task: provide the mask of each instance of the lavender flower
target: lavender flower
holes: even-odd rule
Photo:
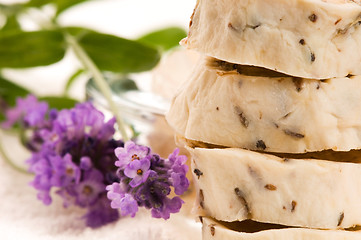
[[[76,204],[83,207],[90,206],[94,204],[98,199],[100,195],[100,194],[104,193],[105,188],[106,186],[104,183],[104,175],[98,170],[93,168],[91,169],[83,172],[83,177],[82,181],[78,184],[74,184],[69,192],[73,193],[74,195]]]
[[[151,212],[153,217],[158,218],[168,219],[170,217],[170,213],[175,213],[179,212],[179,210],[184,202],[178,197],[173,197],[172,199],[166,198],[165,197],[163,205],[159,208],[153,208]]]
[[[9,108],[5,111],[6,121],[2,122],[0,126],[6,129],[10,128],[16,125],[24,132],[28,131],[30,130],[32,134],[26,142],[26,146],[32,151],[38,151],[43,143],[42,132],[47,131],[52,128],[52,121],[57,117],[57,112],[55,109],[49,110],[47,102],[39,102],[34,95],[28,95],[25,99],[17,98],[16,102],[16,106],[13,108]]]
[[[49,110],[47,104],[40,102],[33,95],[23,99],[18,99],[16,107],[8,110],[6,114],[8,119],[2,126],[9,127],[18,123],[23,129],[32,133],[27,141],[26,145],[32,152],[31,158],[27,160],[29,171],[35,174],[34,178],[31,184],[38,192],[37,196],[46,206],[52,203],[51,190],[55,188],[55,193],[63,199],[63,207],[74,205],[88,210],[83,217],[87,226],[95,228],[119,219],[119,208],[122,215],[135,216],[140,206],[150,209],[153,217],[168,219],[171,213],[178,213],[183,203],[179,196],[168,198],[173,188],[176,195],[182,195],[188,188],[189,182],[186,176],[188,168],[185,164],[187,157],[179,155],[179,150],[175,150],[166,160],[153,153],[149,147],[139,145],[131,141],[124,144],[122,141],[113,139],[115,119],[113,118],[106,122],[103,114],[97,110],[89,103],[78,104],[73,108],[59,111]]]
[[[181,195],[182,194],[187,190],[189,186],[189,182],[187,178],[186,179],[186,174],[188,170],[188,166],[184,164],[187,162],[187,157],[183,155],[178,156],[179,152],[179,149],[176,149],[173,153],[169,155],[168,159],[172,164],[171,176],[173,183],[175,189],[174,190],[177,195]]]
[[[120,216],[119,217],[119,212],[109,207],[109,201],[104,193],[98,199],[94,205],[90,206],[88,212],[82,217],[85,219],[87,227],[88,226],[94,228],[100,227],[104,225],[118,220]]]
[[[138,145],[133,142],[127,142],[124,147],[119,147],[114,151],[118,159],[115,164],[119,167],[117,174],[119,178],[119,183],[117,182],[107,186],[108,197],[111,201],[111,207],[120,209],[122,215],[130,215],[134,217],[139,207],[143,207],[150,209],[153,217],[167,219],[170,217],[170,213],[178,213],[183,203],[183,202],[178,196],[171,198],[167,197],[171,192],[171,187],[174,188],[175,194],[180,195],[186,191],[189,185],[189,180],[185,177],[189,167],[184,162],[188,159],[184,156],[179,156],[179,150],[177,149],[170,155],[168,159],[161,159],[158,155],[151,153],[150,149],[144,146]]]
[[[106,122],[103,114],[97,110],[89,103],[78,104],[73,108],[59,111],[49,110],[46,103],[38,102],[34,96],[29,96],[24,99],[18,99],[16,107],[7,111],[7,120],[3,125],[8,127],[17,123],[21,125],[23,129],[32,133],[26,144],[32,152],[32,156],[27,162],[29,166],[29,171],[35,174],[34,178],[31,184],[38,192],[37,196],[44,204],[49,205],[52,201],[51,190],[55,188],[55,193],[64,199],[64,208],[73,205],[89,210],[83,217],[87,225],[91,227],[98,227],[110,222],[116,221],[119,217],[118,211],[110,207],[110,201],[106,196],[106,186],[118,180],[115,163],[117,159],[113,151],[118,147],[124,147],[123,142],[113,139],[115,119]]]
[[[48,110],[48,105],[44,102],[39,102],[34,95],[28,95],[25,99],[19,98],[16,101],[16,107],[7,110],[5,114],[7,121],[1,124],[3,128],[9,128],[18,122],[27,127],[40,127],[44,121],[44,117]]]
[[[150,161],[148,158],[144,158],[140,160],[135,160],[129,163],[127,167],[125,168],[124,173],[126,176],[132,179],[129,184],[133,188],[138,186],[146,181],[150,173],[154,171],[149,170],[150,165]]]
[[[137,145],[133,142],[132,141],[128,141],[127,143],[126,141],[124,148],[116,148],[115,151],[115,155],[116,155],[118,159],[115,163],[116,166],[121,168],[128,165],[131,161],[135,160],[139,160],[142,159],[150,153],[150,148],[149,148],[145,146]]]
[[[53,156],[49,156],[48,162],[49,166],[48,166],[51,170],[51,177],[50,182],[52,186],[61,187],[66,186],[73,182],[77,184],[80,182],[81,173],[79,167],[72,161],[72,157],[70,154],[66,154],[63,158],[58,155]]]

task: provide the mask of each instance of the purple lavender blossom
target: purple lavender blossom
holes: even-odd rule
[[[138,204],[131,194],[125,193],[125,185],[121,183],[113,183],[112,185],[108,185],[106,189],[108,192],[107,196],[111,201],[112,199],[111,206],[111,207],[115,209],[119,208],[121,211],[123,216],[129,215],[133,218],[138,210]]]
[[[51,204],[52,200],[49,193],[52,186],[51,184],[52,170],[51,166],[48,159],[51,155],[48,156],[47,153],[52,153],[50,152],[45,152],[44,150],[44,153],[34,153],[30,159],[26,162],[31,163],[29,170],[29,171],[34,173],[35,175],[34,179],[33,180],[30,184],[31,185],[36,189],[38,190],[38,196],[37,194],[38,199],[42,201],[45,205],[47,205]]]
[[[177,195],[181,195],[188,189],[189,185],[189,181],[186,177],[186,174],[189,170],[187,165],[185,164],[187,160],[187,157],[183,155],[178,155],[179,153],[179,149],[177,149],[171,154],[170,154],[168,158],[170,163],[172,163],[171,178],[173,182],[174,190]]]
[[[34,95],[28,95],[25,99],[17,98],[15,107],[6,110],[6,121],[1,123],[1,127],[6,128],[6,129],[15,126],[13,125],[18,125],[22,131],[31,131],[33,135],[26,140],[26,147],[31,151],[39,151],[43,142],[41,131],[47,130],[51,128],[52,121],[56,118],[57,114],[57,110],[48,110],[48,104],[45,102],[39,102]]]
[[[177,173],[173,172],[172,174],[171,172],[171,177],[173,184],[174,188],[174,192],[178,195],[182,195],[188,188],[189,186],[189,180],[187,179],[185,174]]]
[[[113,118],[108,121],[109,122],[104,123],[104,115],[100,112],[94,108],[94,106],[89,103],[78,104],[74,109],[65,109],[59,112],[57,119],[54,122],[54,132],[63,137],[67,139],[80,139],[86,136],[93,138],[108,140],[111,139],[114,133],[114,127],[115,119]]]
[[[90,158],[86,156],[85,156],[81,158],[80,159],[80,165],[79,165],[82,170],[90,170],[92,166],[92,163]]]
[[[177,196],[171,199],[167,196],[171,193],[171,187],[174,188],[175,194],[179,195],[184,193],[190,184],[186,176],[188,168],[185,164],[187,158],[184,156],[179,156],[179,150],[175,150],[167,159],[161,159],[157,154],[152,154],[149,148],[138,145],[132,142],[127,142],[123,148],[121,147],[115,150],[118,160],[115,165],[119,167],[117,173],[120,181],[107,186],[108,197],[111,201],[111,207],[120,209],[122,215],[129,215],[134,216],[140,206],[151,210],[153,217],[167,219],[170,217],[170,213],[178,213],[183,203],[184,202]]]
[[[106,122],[103,114],[97,110],[89,103],[78,104],[73,108],[59,111],[53,110],[48,111],[48,106],[44,103],[37,101],[35,97],[31,96],[24,99],[18,99],[16,108],[7,111],[8,120],[3,124],[10,127],[18,122],[23,129],[33,131],[26,145],[32,152],[32,156],[27,162],[29,166],[29,171],[35,174],[31,185],[38,191],[37,198],[48,206],[52,201],[51,190],[55,188],[55,193],[62,198],[64,207],[73,205],[87,209],[87,213],[83,217],[87,226],[95,228],[119,219],[119,208],[122,215],[135,216],[140,206],[150,209],[153,217],[168,219],[171,213],[179,212],[183,202],[178,196],[168,198],[173,188],[176,195],[182,195],[187,189],[190,183],[186,177],[188,168],[185,164],[187,157],[179,155],[179,150],[175,150],[167,159],[160,158],[157,154],[153,154],[149,147],[138,145],[131,141],[125,144],[121,141],[113,139],[115,119],[113,118]]]
[[[135,160],[129,163],[127,167],[125,168],[124,173],[126,176],[132,179],[129,184],[130,186],[134,188],[145,182],[152,171],[149,170],[150,165],[150,161],[148,158],[144,158],[141,160]]]
[[[50,205],[52,201],[52,199],[50,195],[49,191],[45,191],[39,190],[37,194],[37,198],[42,201],[45,205]]]
[[[147,156],[150,152],[150,148],[149,148],[145,146],[138,145],[131,141],[127,141],[129,142],[126,142],[124,148],[116,148],[115,150],[115,154],[118,159],[115,163],[116,166],[121,168],[128,165],[131,161],[138,160],[140,160]]]
[[[103,174],[98,170],[93,168],[87,171],[83,172],[83,179],[79,184],[75,184],[73,188],[75,194],[76,202],[77,205],[84,207],[92,205],[97,201],[100,195],[100,194],[104,193],[105,187]]]
[[[52,156],[50,156],[48,160],[52,172],[50,182],[52,186],[61,187],[66,186],[73,182],[77,184],[80,182],[81,173],[80,172],[80,168],[72,161],[72,157],[70,154],[66,154],[63,158],[58,155]]]
[[[44,117],[48,110],[48,105],[44,102],[39,102],[34,95],[28,95],[25,99],[19,98],[16,101],[16,107],[7,110],[5,114],[7,121],[1,124],[3,128],[9,128],[13,126],[17,122],[19,122],[26,127],[39,127],[44,121]]]
[[[32,152],[32,156],[27,162],[29,166],[29,171],[35,174],[34,178],[31,184],[38,192],[37,196],[44,204],[49,205],[52,201],[51,190],[55,188],[55,193],[62,198],[64,207],[74,205],[89,210],[83,217],[88,227],[98,227],[119,219],[118,211],[110,207],[110,201],[106,196],[106,186],[119,180],[116,174],[117,169],[115,165],[116,157],[113,151],[118,147],[124,147],[123,141],[113,139],[115,119],[111,119],[106,122],[103,114],[97,110],[89,103],[78,104],[74,108],[59,111],[49,110],[46,103],[38,102],[35,97],[31,96],[24,99],[17,99],[17,106],[13,109],[8,110],[8,119],[4,126],[10,126],[16,123],[20,123],[23,129],[33,133],[28,140],[27,145]]]
[[[183,200],[182,200],[178,197],[173,197],[172,199],[166,198],[165,199],[163,203],[163,205],[158,208],[153,208],[151,212],[151,213],[154,218],[158,218],[169,219],[170,217],[170,213],[175,213],[179,212],[179,210],[184,202]]]
[[[86,225],[93,228],[97,228],[102,226],[106,224],[114,222],[118,220],[120,216],[118,211],[109,207],[109,201],[105,195],[101,195],[103,196],[100,196],[96,203],[90,207],[89,206],[88,212],[82,217],[86,220]]]
[[[129,215],[131,215],[133,218],[138,210],[138,205],[137,203],[131,194],[127,194],[127,192],[121,200],[120,201],[120,205],[119,203],[120,209],[121,211],[124,216]]]

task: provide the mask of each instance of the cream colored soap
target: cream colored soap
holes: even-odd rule
[[[286,227],[282,229],[269,229],[267,230],[249,233],[232,230],[213,220],[208,218],[203,218],[203,223],[202,232],[203,240],[291,240],[295,239],[300,240],[357,240],[361,239],[361,232],[357,231],[328,230],[305,229],[301,228],[288,228]]]
[[[348,74],[361,75],[361,28],[359,23],[361,19],[361,10],[360,1],[344,0],[198,0],[190,25],[188,37],[182,43],[190,49],[194,49],[207,55],[231,62],[242,64],[259,66],[286,73],[293,76],[321,79],[347,76]]]
[[[261,222],[308,228],[329,229],[341,229],[348,228],[361,224],[361,164],[336,162],[310,159],[302,160],[278,158],[274,156],[241,149],[217,149],[189,148],[192,158],[192,168],[196,184],[199,190],[198,208],[200,216],[209,216],[221,221],[233,222],[249,219]]]
[[[296,78],[261,69],[247,68],[213,60],[208,60],[203,62],[188,81],[177,93],[166,116],[169,123],[178,134],[188,139],[229,147],[236,147],[273,152],[301,153],[331,149],[339,151],[347,151],[361,148],[361,76],[328,79],[324,81]],[[250,75],[241,74],[237,72],[244,72]],[[230,70],[236,68],[239,70]]]

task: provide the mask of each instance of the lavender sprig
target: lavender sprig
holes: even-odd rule
[[[190,181],[185,177],[189,167],[185,163],[188,158],[179,155],[178,148],[166,159],[162,159],[156,154],[152,153],[149,147],[139,145],[131,141],[124,142],[113,138],[115,118],[113,118],[106,122],[102,113],[97,110],[88,102],[76,105],[73,109],[58,111],[49,109],[46,103],[37,101],[35,97],[31,95],[23,99],[18,99],[15,107],[6,111],[7,121],[1,125],[8,128],[16,124],[24,131],[30,133],[25,142],[32,155],[27,161],[30,172],[36,174],[31,184],[38,192],[37,196],[46,206],[52,203],[51,190],[55,188],[58,195],[63,198],[63,207],[74,205],[88,210],[84,217],[87,226],[95,228],[120,219],[118,208],[123,216],[130,215],[134,217],[140,206],[150,209],[153,217],[168,219],[171,213],[178,213],[183,203],[179,196],[168,198],[172,187],[176,195],[181,195],[187,190]]]
[[[120,180],[106,187],[108,192],[107,196],[111,201],[111,207],[120,209],[122,215],[130,215],[134,217],[139,207],[143,207],[150,209],[153,217],[167,219],[170,217],[170,213],[175,213],[179,212],[183,202],[179,196],[171,198],[168,197],[171,191],[172,186],[176,195],[182,195],[188,188],[189,182],[186,176],[189,167],[185,163],[187,159],[185,156],[179,156],[179,149],[177,149],[166,159],[162,159],[159,155],[151,153],[151,149],[145,146],[138,145],[131,141],[127,141],[124,147],[119,147],[114,151],[118,159],[114,164],[119,167],[116,173]]]
[[[9,127],[15,124],[20,125],[23,130],[30,134],[26,140],[26,145],[33,155],[27,160],[29,171],[35,174],[34,178],[31,184],[38,192],[37,196],[46,206],[52,203],[51,189],[56,189],[55,193],[62,197],[64,207],[74,205],[88,210],[84,217],[87,226],[98,227],[119,219],[119,212],[110,207],[110,202],[107,198],[105,187],[113,182],[116,177],[116,168],[114,164],[117,159],[114,153],[115,148],[124,146],[122,141],[113,139],[115,118],[106,122],[102,113],[97,110],[89,103],[78,104],[74,108],[59,111],[49,110],[47,104],[43,102],[38,102],[34,96],[29,96],[23,99],[18,99],[15,107],[6,112],[7,120],[2,126]]]

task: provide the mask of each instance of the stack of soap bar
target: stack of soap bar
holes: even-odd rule
[[[203,239],[261,240],[361,239],[361,149],[361,2],[356,0],[198,0],[191,21],[188,37],[181,42],[188,48],[198,50],[204,57],[188,82],[181,88],[173,99],[171,107],[167,115],[167,120],[192,155],[192,168],[198,192],[196,208],[203,221]]]

